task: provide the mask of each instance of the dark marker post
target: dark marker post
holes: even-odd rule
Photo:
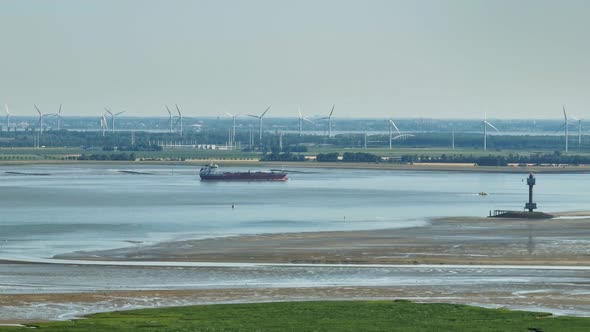
[[[525,204],[525,209],[529,209],[529,212],[533,212],[534,209],[538,209],[536,203],[533,203],[533,187],[536,183],[536,180],[532,174],[533,173],[530,173],[527,179],[527,184],[529,187],[529,202]]]

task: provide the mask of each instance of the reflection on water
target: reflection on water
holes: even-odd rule
[[[485,215],[494,208],[521,209],[527,198],[527,187],[522,181],[526,174],[485,174],[365,170],[318,169],[312,172],[292,173],[286,183],[264,182],[226,182],[208,183],[198,181],[198,167],[168,166],[135,166],[131,167],[99,166],[34,166],[0,167],[0,227],[0,257],[47,257],[57,253],[134,245],[126,241],[154,242],[168,240],[254,233],[373,229],[423,226],[429,217],[456,215]],[[550,174],[538,176],[535,199],[543,211],[582,210],[586,208],[587,196],[584,174]],[[488,192],[489,196],[478,196],[478,192]],[[120,170],[149,173],[136,174]],[[29,174],[50,174],[46,176],[33,176]]]

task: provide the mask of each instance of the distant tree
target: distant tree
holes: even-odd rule
[[[335,152],[333,153],[329,153],[323,154],[321,153],[316,156],[316,160],[319,162],[337,162],[339,157],[339,153]]]

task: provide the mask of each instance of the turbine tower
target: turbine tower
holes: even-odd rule
[[[331,138],[332,136],[332,128],[333,124],[332,119],[333,111],[334,113],[335,104],[334,104],[328,117],[321,118],[318,120],[323,120],[327,119],[328,121],[328,137]]]
[[[233,148],[235,148],[236,127],[236,118],[241,114],[236,114],[234,115],[228,112],[226,112],[227,115],[231,117],[233,121],[233,125],[231,129],[230,142],[230,146]]]
[[[176,123],[179,123],[180,127],[179,128],[179,133],[181,137],[183,134],[183,119],[182,114],[180,110],[178,105],[176,104],[175,103],[175,107],[177,111],[178,115],[178,119]]]
[[[266,113],[269,111],[270,107],[269,105],[266,110],[260,115],[247,115],[251,117],[258,118],[259,120],[259,140],[260,146],[262,143],[262,136],[263,132],[262,127],[262,120]]]
[[[390,119],[388,120],[389,126],[389,149],[392,149],[393,131],[394,128],[397,131],[398,135],[402,134],[392,119]]]
[[[483,139],[484,137],[483,146],[483,150],[486,151],[487,151],[487,126],[489,126],[498,132],[500,131],[497,128],[487,121],[487,113],[485,113],[484,116],[484,121],[482,122],[483,128]]]

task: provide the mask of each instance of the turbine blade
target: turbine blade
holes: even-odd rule
[[[269,110],[271,106],[268,106],[266,110],[264,111],[260,117],[261,118],[265,116],[265,115]]]
[[[36,105],[35,103],[34,106],[34,107],[41,117],[42,112],[41,114],[41,112],[37,106]]]
[[[500,132],[497,128],[490,123],[486,121],[485,123],[498,132]]]
[[[168,105],[165,105],[166,109],[170,116],[171,118],[171,115],[172,117],[171,112],[169,108]]]
[[[113,115],[117,116],[126,112],[127,111],[122,111],[120,112],[119,112]]]
[[[566,123],[562,124],[554,133],[556,133],[562,130],[566,125]]]
[[[260,118],[261,117],[257,115],[253,115],[249,114],[247,116],[256,118]]]
[[[178,105],[176,103],[175,105],[175,109],[176,107],[177,113],[178,113],[181,118],[182,116],[182,115]]]
[[[61,114],[62,106],[62,104],[60,104],[58,112],[58,114]]]
[[[105,107],[104,110],[109,114],[112,116],[113,116],[113,114],[109,109]]]
[[[329,118],[331,118],[335,108],[335,104],[334,103],[330,113]]]
[[[400,134],[401,134],[400,130],[398,128],[394,122],[392,122],[394,121],[390,119],[389,121],[391,125],[395,128],[399,135]]]

